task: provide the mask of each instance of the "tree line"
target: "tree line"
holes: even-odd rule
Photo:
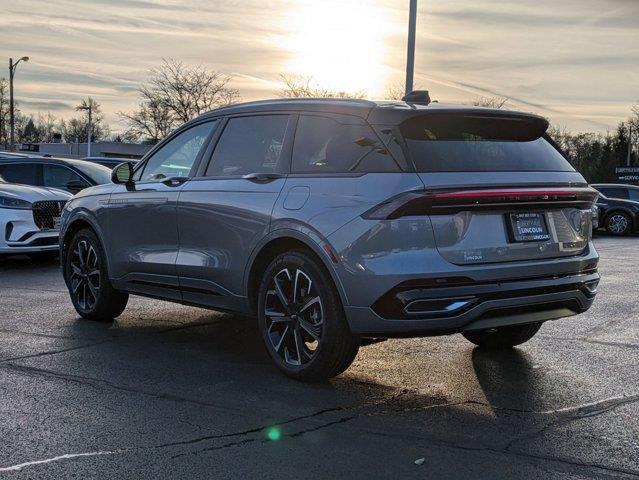
[[[131,111],[123,111],[116,113],[126,127],[124,133],[112,134],[111,129],[105,122],[100,104],[92,98],[82,99],[76,109],[79,113],[70,119],[59,119],[49,112],[41,113],[35,116],[22,113],[17,102],[15,110],[16,142],[21,143],[52,142],[56,133],[65,142],[87,142],[88,115],[85,108],[92,105],[92,139],[96,141],[103,140],[156,143],[181,124],[207,111],[238,102],[241,98],[238,90],[232,86],[232,77],[200,66],[190,66],[172,59],[165,59],[161,65],[151,70],[147,79],[138,89],[139,101],[137,108]],[[631,161],[634,166],[638,163],[639,129],[639,104],[630,108],[628,119],[622,122],[612,131],[605,133],[588,132],[574,133],[555,125],[551,126],[548,132],[551,138],[561,147],[569,161],[590,182],[607,182],[616,180],[614,170],[616,166],[625,165],[629,143],[628,133],[631,128],[634,133],[632,138],[633,148]],[[365,98],[365,91],[348,92],[333,90],[314,83],[312,77],[293,75],[281,75],[282,88],[278,95],[283,98],[309,97],[320,98]],[[9,108],[8,81],[0,77],[0,145],[9,143]],[[508,107],[508,99],[501,97],[482,97],[469,101],[472,105],[500,108]],[[386,99],[400,99],[403,95],[403,86],[390,86],[385,95]]]

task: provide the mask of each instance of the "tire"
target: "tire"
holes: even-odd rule
[[[259,287],[258,298],[258,322],[267,351],[278,368],[289,377],[302,381],[322,381],[340,374],[350,366],[358,352],[359,342],[351,333],[347,324],[340,297],[330,276],[323,266],[307,252],[297,250],[281,254],[272,261],[266,270]]]
[[[37,262],[50,262],[56,259],[59,255],[58,251],[46,251],[42,252],[36,252],[28,253],[27,255],[32,261]]]
[[[632,225],[632,221],[629,215],[623,212],[613,212],[606,217],[605,227],[607,232],[613,235],[625,235],[629,233],[631,229]]]
[[[487,350],[498,350],[509,349],[517,345],[523,344],[529,340],[537,333],[541,326],[541,323],[531,323],[533,324],[507,326],[494,329],[490,329],[473,332],[463,332],[462,335],[469,341]]]
[[[93,231],[89,229],[83,229],[76,233],[67,248],[64,258],[64,275],[73,305],[80,316],[88,320],[109,321],[118,316],[123,312],[128,301],[128,294],[114,290],[109,281],[106,266],[106,258],[101,243]]]

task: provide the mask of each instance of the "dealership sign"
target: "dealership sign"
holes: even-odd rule
[[[622,167],[616,167],[615,172],[617,176],[619,181],[626,182],[639,182],[639,166],[626,166]]]

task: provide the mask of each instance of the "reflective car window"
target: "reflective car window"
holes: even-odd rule
[[[289,115],[261,115],[263,116],[243,117],[233,118],[229,120],[214,151],[211,162],[206,171],[206,176],[226,176],[243,175],[251,173],[266,173],[283,171],[281,154],[287,126],[289,119]]]
[[[400,171],[398,166],[371,128],[363,125],[344,125],[328,117],[312,116],[303,115],[299,118],[293,150],[292,173],[340,173],[373,172],[389,172]]]
[[[44,186],[62,189],[66,189],[69,182],[74,181],[81,182],[86,186],[88,186],[87,182],[79,175],[69,168],[57,165],[43,165],[43,182]]]
[[[612,187],[605,187],[599,189],[606,197],[616,199],[628,199],[628,190],[624,188]]]
[[[139,179],[142,181],[161,181],[168,178],[188,176],[200,150],[214,127],[216,121],[211,121],[194,126],[182,132],[172,139],[153,154],[144,167]]]
[[[38,174],[38,165],[21,163],[22,164],[12,164],[3,166],[0,172],[3,178],[8,182],[29,185],[40,185]]]

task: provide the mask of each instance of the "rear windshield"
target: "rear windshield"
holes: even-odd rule
[[[404,122],[400,128],[410,154],[418,171],[427,172],[496,171],[575,171],[572,167],[556,148],[550,143],[545,135],[546,124],[544,120],[533,118],[517,118],[482,116],[448,115],[431,115],[411,118]]]

